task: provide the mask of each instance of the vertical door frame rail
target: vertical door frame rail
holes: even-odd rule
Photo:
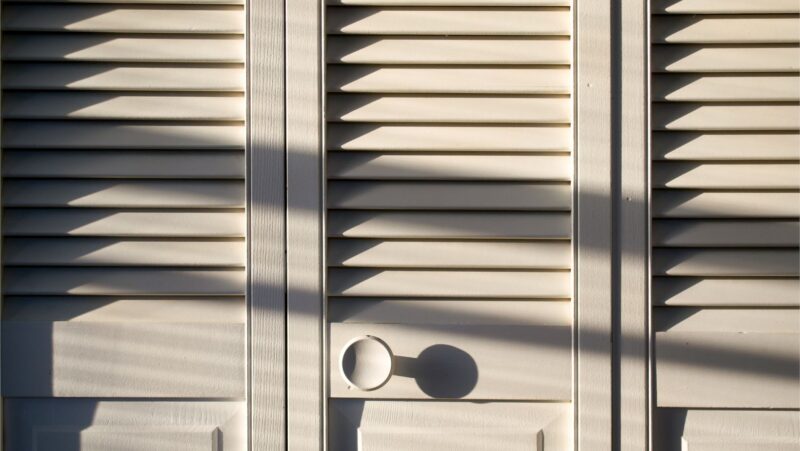
[[[650,282],[649,209],[650,201],[649,178],[649,75],[649,0],[622,0],[615,11],[616,23],[612,28],[616,41],[616,53],[612,58],[616,73],[612,79],[619,85],[613,91],[618,99],[618,112],[614,117],[618,148],[617,174],[614,178],[617,184],[615,214],[616,223],[614,227],[618,260],[616,264],[619,269],[614,331],[615,381],[616,414],[614,449],[621,451],[650,450],[649,342],[650,338],[650,309],[649,286]]]
[[[575,448],[579,451],[610,451],[612,447],[612,306],[613,197],[612,98],[611,62],[612,52],[612,0],[575,0],[575,14],[574,46],[575,83],[575,174],[573,180],[575,186],[573,239],[576,252],[574,271],[575,287],[573,298],[575,305],[575,358],[574,367]]]
[[[283,0],[247,0],[246,52],[247,92],[247,138],[247,228],[248,244],[247,273],[248,413],[249,449],[263,451],[281,451],[286,449],[286,394],[285,390],[286,370],[286,291],[285,242],[286,232],[285,213],[286,209],[285,188],[285,135],[284,36],[285,24]]]
[[[326,347],[323,330],[325,325],[324,254],[325,241],[323,236],[325,212],[324,197],[324,110],[322,46],[324,31],[322,16],[325,0],[286,0],[286,100],[287,210],[286,214],[287,238],[287,449],[293,451],[321,451],[325,446],[326,399],[324,377],[326,366],[323,359]]]

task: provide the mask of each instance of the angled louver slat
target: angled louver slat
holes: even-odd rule
[[[386,37],[332,36],[327,39],[326,59],[328,63],[371,64],[479,64],[513,65],[532,64],[557,64],[566,65],[570,63],[570,42],[566,39],[485,39],[410,37]]]
[[[144,65],[100,63],[74,63],[70,64],[52,63],[23,63],[5,63],[6,71],[2,80],[4,90],[87,90],[148,92],[153,91],[178,92],[188,91],[239,92],[244,89],[244,73],[240,65],[216,65],[178,64],[162,65],[156,64]]]

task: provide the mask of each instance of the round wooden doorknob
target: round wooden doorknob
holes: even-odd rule
[[[363,391],[374,390],[384,385],[391,377],[394,365],[394,357],[389,347],[380,339],[370,336],[363,336],[352,339],[343,347],[340,357],[340,368],[342,377],[350,386]]]

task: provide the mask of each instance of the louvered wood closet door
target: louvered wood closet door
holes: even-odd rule
[[[5,450],[104,451],[113,450],[244,450],[246,445],[245,370],[244,62],[244,16],[242,3],[234,0],[132,2],[6,1],[2,3],[2,161],[3,243],[2,384],[4,400]]]
[[[326,200],[328,395],[329,447],[336,450],[562,450],[571,449],[572,348],[571,215],[572,141],[571,12],[568,1],[340,1],[328,1],[325,11]],[[394,368],[382,367],[393,354]]]
[[[652,1],[652,286],[654,349],[654,450],[800,450],[800,339],[798,250],[800,205],[800,108],[800,18],[800,4],[793,0],[735,1],[710,0]]]

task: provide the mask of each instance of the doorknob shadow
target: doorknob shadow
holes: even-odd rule
[[[466,352],[453,346],[440,344],[428,347],[415,358],[395,356],[395,375],[415,378],[418,386],[424,393],[432,398],[449,399],[455,399],[462,398],[470,394],[477,384],[479,375],[476,361]]]

